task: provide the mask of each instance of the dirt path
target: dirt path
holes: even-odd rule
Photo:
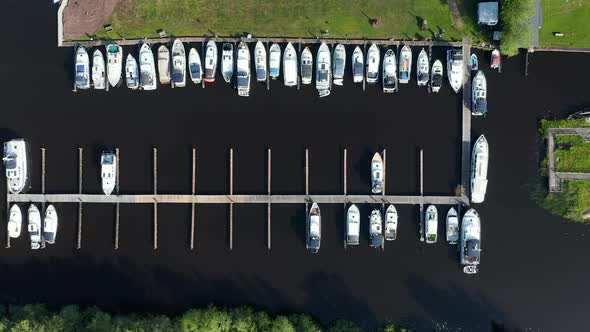
[[[82,36],[86,34],[92,34],[101,28],[104,23],[112,13],[115,7],[120,0],[70,0],[67,6],[64,10],[63,20],[64,26],[64,39],[70,39]]]
[[[456,2],[456,0],[447,0],[451,12],[452,18],[454,24],[457,29],[462,29],[464,24],[463,23],[458,6]]]

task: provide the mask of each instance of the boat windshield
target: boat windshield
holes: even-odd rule
[[[442,84],[442,75],[438,74],[434,74],[432,78],[432,85],[436,87],[440,87]]]
[[[480,262],[479,261],[481,249],[480,248],[480,241],[476,239],[469,239],[471,240],[467,240],[466,246],[464,250],[465,255],[465,259],[468,263],[472,264]]]
[[[85,65],[76,65],[76,73],[85,73],[85,67],[86,69]]]
[[[200,70],[201,70],[199,65],[195,63],[191,63],[193,64],[190,64],[190,70],[192,75],[198,77],[200,74]]]
[[[248,77],[244,75],[245,76],[239,75],[237,77],[237,85],[239,88],[248,87],[249,83]]]
[[[5,167],[7,170],[11,170],[16,169],[16,160],[13,158],[4,158]]]

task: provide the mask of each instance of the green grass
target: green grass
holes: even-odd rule
[[[540,134],[546,139],[547,129],[554,128],[571,128],[590,127],[590,123],[588,123],[585,119],[581,118],[568,118],[564,119],[542,119],[541,122]]]
[[[549,193],[540,203],[540,205],[551,213],[562,216],[570,220],[581,222],[584,222],[583,215],[584,212],[590,210],[590,181],[578,180],[564,181],[563,193]]]
[[[566,172],[590,172],[590,143],[583,140],[580,136],[574,135],[558,135],[556,138],[556,149],[555,153],[556,161],[556,167],[557,171]]]
[[[590,47],[590,0],[542,0],[544,15],[543,26],[540,32],[540,42],[541,46],[558,46],[581,47]],[[552,32],[560,32],[565,35],[562,37],[555,37]]]

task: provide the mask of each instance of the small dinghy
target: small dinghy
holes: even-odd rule
[[[409,83],[411,75],[412,61],[412,52],[410,48],[405,44],[400,51],[399,74],[399,84],[405,84]]]
[[[331,60],[330,51],[326,43],[324,41],[320,46],[317,54],[316,69],[316,88],[318,91],[320,97],[324,97],[330,95],[331,90]]]
[[[207,42],[205,54],[205,75],[203,79],[205,82],[210,83],[214,82],[216,73],[218,59],[217,52],[217,47],[215,41],[211,40]]]
[[[18,194],[25,190],[28,182],[28,168],[29,160],[26,142],[22,139],[14,139],[4,143],[4,155],[3,160],[5,167],[6,184],[9,192],[13,194]]]
[[[360,46],[356,46],[353,52],[352,57],[352,62],[351,66],[352,68],[353,82],[356,83],[362,83],[364,78],[364,57],[363,52]]]
[[[280,71],[281,50],[279,45],[277,43],[273,43],[270,48],[269,53],[269,64],[270,78],[275,79],[277,79],[279,75]]]
[[[463,83],[463,57],[461,49],[452,49],[447,51],[447,73],[449,80],[450,85],[455,93],[458,93],[461,88]]]
[[[9,238],[17,238],[20,236],[22,227],[22,214],[21,210],[17,204],[13,204],[10,209],[10,213],[7,228]]]
[[[222,46],[222,75],[225,81],[225,82],[229,83],[232,79],[234,66],[233,59],[233,44],[229,43],[224,43]]]
[[[333,83],[336,85],[343,86],[343,79],[346,66],[346,50],[343,44],[339,44],[334,48],[333,61],[333,78],[334,76]]]
[[[397,68],[396,61],[395,53],[392,49],[388,49],[385,54],[383,60],[383,93],[392,93],[398,90]]]
[[[96,49],[93,54],[92,74],[92,78],[94,89],[99,90],[104,90],[106,87],[106,79],[105,64],[104,57],[102,53],[99,49]]]
[[[359,242],[360,236],[360,211],[356,205],[352,204],[348,209],[347,213],[346,234],[346,245],[358,245],[360,241]]]
[[[464,273],[469,274],[473,274],[477,273],[477,267],[480,263],[481,245],[481,222],[479,214],[473,209],[469,209],[465,214],[462,220],[461,231],[460,263],[465,266],[463,269]]]
[[[109,151],[104,151],[101,156],[101,172],[102,188],[105,195],[110,195],[113,191],[115,187],[116,183],[116,178],[117,160],[116,156],[113,152]]]
[[[257,81],[262,82],[266,81],[267,77],[267,61],[266,48],[262,42],[258,41],[255,47],[255,65]]]
[[[366,81],[371,84],[376,83],[378,79],[379,75],[379,70],[380,52],[379,48],[376,44],[372,44],[368,51],[367,55],[366,72]]]
[[[429,78],[429,74],[430,68],[428,56],[427,52],[423,49],[419,53],[417,61],[417,85],[420,86],[425,86],[428,84]]]
[[[375,248],[382,247],[384,243],[383,238],[383,223],[380,209],[373,209],[369,218],[369,242],[370,246]]]
[[[108,80],[109,84],[113,87],[117,86],[120,82],[121,77],[122,73],[123,63],[123,48],[116,44],[110,44],[106,46],[107,62],[107,72]]]
[[[284,85],[288,87],[296,86],[298,81],[297,54],[295,49],[291,43],[288,43],[285,49],[283,59],[283,75]]]
[[[165,45],[161,45],[158,49],[158,67],[159,79],[161,84],[170,84],[170,54],[169,50]]]
[[[33,204],[31,204],[28,210],[28,230],[30,237],[31,245],[31,249],[39,249],[41,240],[41,218],[40,213],[37,207]]]
[[[314,254],[319,252],[321,241],[321,213],[319,207],[317,203],[313,203],[308,216],[308,231],[307,248]]]
[[[78,89],[90,89],[90,67],[89,58],[88,54],[86,50],[83,46],[79,46],[76,51],[75,72],[75,87]]]
[[[199,55],[198,51],[194,48],[191,48],[189,52],[188,61],[189,67],[189,71],[191,79],[195,84],[200,84],[202,80],[202,75],[203,75],[200,55]]]
[[[472,115],[477,116],[483,116],[487,114],[487,82],[483,71],[479,70],[473,79],[472,86]]]
[[[446,239],[449,244],[456,244],[459,238],[459,228],[458,215],[455,209],[451,207],[447,213],[446,222]]]
[[[310,84],[312,83],[313,61],[313,57],[311,52],[309,48],[307,47],[306,46],[301,55],[301,74],[302,84]]]
[[[237,71],[236,84],[238,95],[244,97],[248,97],[250,91],[251,69],[251,62],[249,49],[246,42],[242,42],[238,45],[237,56]]]
[[[429,205],[425,213],[425,220],[424,218],[425,227],[426,243],[437,243],[438,225],[438,213],[436,207],[433,205]]]
[[[143,42],[139,55],[140,81],[140,88],[147,91],[156,90],[157,86],[156,70],[153,53],[149,44]]]
[[[433,65],[432,67],[430,85],[431,83],[431,88],[433,92],[438,93],[442,85],[443,81],[443,66],[441,61],[440,60],[436,60]]]
[[[56,210],[54,206],[51,204],[47,207],[44,221],[43,234],[44,240],[45,238],[46,243],[53,244],[55,243],[58,227],[58,218]]]
[[[481,135],[475,143],[472,150],[471,167],[471,203],[481,203],[484,201],[488,182],[487,177],[489,157],[489,148],[487,140],[484,135]]]
[[[474,52],[470,57],[470,67],[471,71],[478,71],[478,59],[476,54]]]
[[[385,240],[392,241],[396,239],[397,235],[398,215],[395,207],[392,203],[387,209],[385,215]]]
[[[139,88],[138,66],[136,61],[132,54],[128,54],[127,57],[125,68],[125,74],[126,84],[129,89],[136,90]]]
[[[490,60],[491,68],[494,69],[499,69],[501,60],[500,53],[497,49],[494,49],[491,54],[491,62]]]
[[[383,161],[381,156],[377,151],[373,157],[371,163],[371,173],[372,193],[377,194],[382,192],[383,188],[383,180],[384,176],[383,171]]]
[[[183,44],[180,40],[176,39],[173,44],[172,49],[172,77],[171,86],[172,88],[179,87],[185,87],[186,83],[186,57],[185,48]]]

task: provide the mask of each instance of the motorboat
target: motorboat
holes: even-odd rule
[[[269,66],[270,78],[275,79],[277,79],[280,73],[280,69],[281,51],[280,47],[277,43],[273,43],[270,48],[269,51]]]
[[[487,82],[483,71],[479,70],[473,79],[472,86],[472,115],[477,116],[482,116],[487,114]]]
[[[120,82],[123,66],[123,48],[116,44],[109,44],[106,46],[107,62],[107,75],[109,84],[113,87],[117,86]]]
[[[258,41],[255,47],[255,65],[257,81],[262,82],[266,81],[267,77],[267,59],[266,48],[262,42]]]
[[[160,45],[158,49],[157,55],[158,63],[158,68],[159,80],[161,84],[170,84],[170,53],[168,48],[164,45]]]
[[[464,273],[469,274],[473,274],[477,273],[477,267],[480,263],[481,245],[481,222],[479,214],[477,213],[475,209],[469,209],[463,217],[461,227],[461,237],[460,260],[461,264],[465,265],[463,269]]]
[[[251,62],[249,49],[246,42],[242,42],[238,45],[237,54],[237,62],[236,83],[238,94],[239,96],[248,97],[250,91],[251,69]]]
[[[222,75],[225,81],[225,82],[229,83],[232,79],[234,67],[233,58],[233,44],[229,43],[223,43],[222,48]]]
[[[188,62],[189,66],[189,73],[192,81],[196,84],[200,84],[202,80],[203,74],[202,65],[200,56],[198,52],[194,47],[189,50]]]
[[[116,154],[110,151],[104,151],[101,156],[101,170],[102,188],[105,195],[110,195],[113,191],[116,185],[117,167],[117,159]]]
[[[133,90],[137,90],[139,87],[139,82],[138,69],[137,62],[130,52],[127,56],[125,68],[125,74],[126,84],[129,89]]]
[[[31,244],[31,249],[35,250],[40,248],[41,236],[41,218],[40,213],[37,207],[33,204],[31,204],[28,210],[28,230],[30,238]]]
[[[83,46],[79,46],[76,51],[75,70],[75,87],[78,89],[90,89],[90,67],[89,58],[88,54],[86,50]]]
[[[474,53],[472,53],[470,57],[470,67],[471,71],[475,71],[474,72],[478,71],[478,59],[476,54]]]
[[[353,52],[351,62],[352,62],[351,66],[352,68],[353,82],[356,83],[362,83],[364,78],[364,57],[363,52],[360,46],[356,46]]]
[[[13,204],[9,211],[9,218],[7,226],[8,236],[11,238],[17,238],[20,236],[22,227],[22,213],[20,208],[17,204]]]
[[[382,247],[384,243],[383,238],[383,223],[380,209],[373,209],[370,215],[369,220],[369,242],[370,246],[375,248]]]
[[[487,177],[489,153],[488,143],[484,135],[481,135],[475,143],[472,151],[471,168],[471,203],[480,203],[484,202],[488,182]]]
[[[433,65],[432,68],[431,75],[431,79],[430,81],[432,92],[438,93],[443,83],[443,66],[441,61],[440,60],[436,60]]]
[[[385,215],[385,240],[390,241],[395,240],[397,236],[398,216],[397,210],[393,204],[390,204],[387,209]]]
[[[29,172],[28,171],[28,154],[26,142],[21,137],[4,143],[4,155],[3,159],[5,167],[8,191],[13,194],[19,194],[24,190],[27,184]]]
[[[452,49],[447,51],[447,73],[451,87],[455,93],[458,93],[462,86],[463,82],[463,57],[461,49]]]
[[[301,83],[304,84],[310,84],[312,83],[313,63],[313,57],[311,52],[309,48],[305,47],[301,55]]]
[[[318,91],[320,97],[324,97],[330,95],[331,85],[331,60],[330,51],[326,43],[324,41],[320,46],[317,54],[316,67],[316,88]]]
[[[411,75],[412,61],[412,52],[410,46],[404,45],[400,51],[399,74],[399,84],[405,84],[409,83]]]
[[[205,74],[203,80],[208,83],[211,83],[215,81],[216,72],[218,59],[217,50],[217,46],[215,41],[209,40],[206,45],[205,58]]]
[[[359,242],[360,236],[360,211],[356,205],[352,204],[348,209],[347,213],[346,228],[346,245],[358,245],[360,241]]]
[[[94,89],[99,90],[105,90],[107,82],[106,78],[105,63],[103,53],[98,48],[93,52],[92,71],[92,78]]]
[[[156,70],[155,66],[153,53],[149,44],[143,42],[139,55],[140,81],[140,89],[148,91],[157,89],[157,86]]]
[[[320,209],[317,203],[313,203],[308,216],[308,233],[307,246],[310,251],[314,254],[319,252],[321,241],[321,214]]]
[[[425,225],[426,243],[436,243],[437,241],[438,218],[438,214],[437,209],[434,205],[429,205],[425,213],[425,217],[424,221]]]
[[[55,243],[58,227],[58,216],[55,208],[51,203],[46,209],[45,214],[43,230],[43,237],[46,243],[53,244]]]
[[[423,49],[419,53],[417,61],[417,85],[420,86],[425,86],[428,84],[429,78],[429,74],[430,68],[428,56],[427,52]]]
[[[491,62],[490,60],[491,68],[494,69],[499,69],[501,60],[501,58],[499,50],[495,49],[494,49],[491,54]]]
[[[172,79],[171,84],[172,88],[179,87],[186,87],[186,55],[185,48],[183,44],[179,39],[175,39],[173,43],[172,50]]]
[[[343,79],[346,66],[346,50],[344,44],[339,44],[334,48],[333,61],[333,83],[340,86],[343,85]]]
[[[397,68],[396,61],[395,53],[392,49],[388,49],[384,55],[383,64],[383,93],[392,93],[398,90]]]
[[[382,158],[380,154],[376,152],[373,157],[371,161],[371,175],[372,193],[376,194],[381,193],[383,189],[384,175],[384,167]]]
[[[291,43],[288,43],[285,49],[283,59],[283,75],[284,85],[289,87],[296,86],[298,81],[298,71],[297,53],[295,49]]]
[[[459,238],[459,224],[457,211],[452,207],[448,211],[446,218],[446,239],[449,244],[456,244]]]
[[[367,54],[366,65],[366,79],[367,83],[377,83],[379,75],[379,70],[380,52],[379,48],[376,44],[372,44],[369,49]]]

